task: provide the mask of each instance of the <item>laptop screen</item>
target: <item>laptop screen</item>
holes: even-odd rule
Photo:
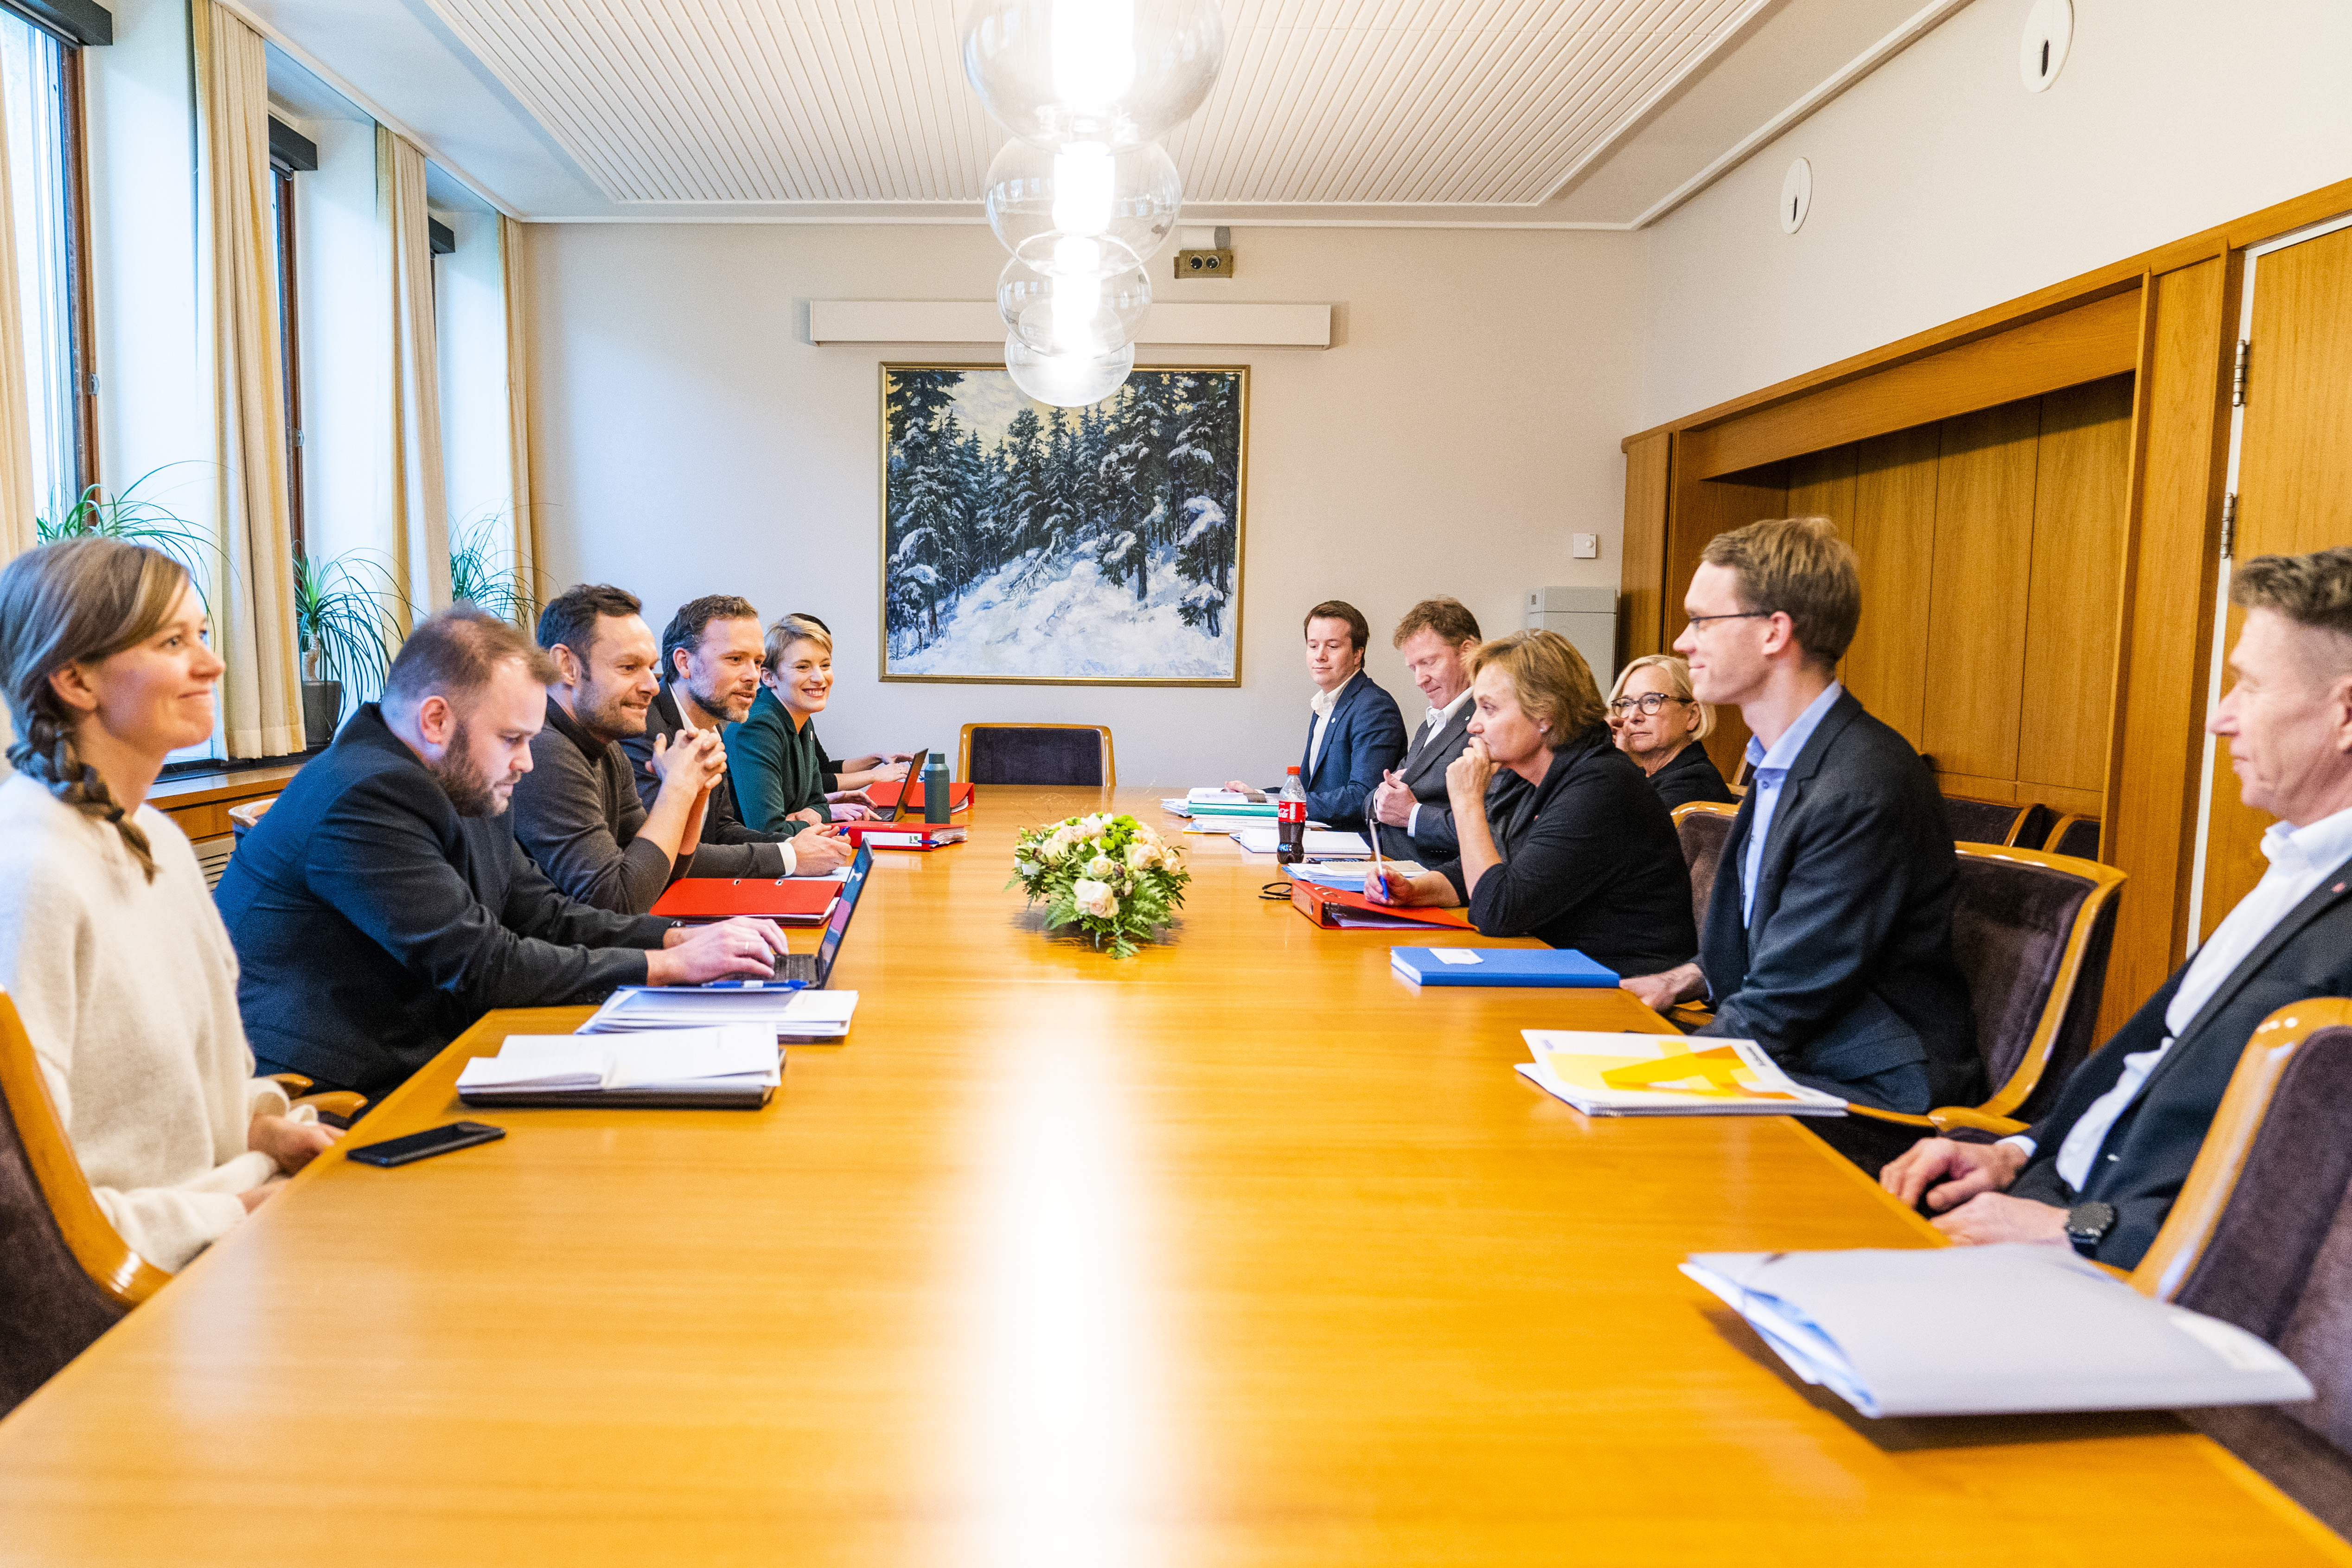
[[[823,989],[828,984],[830,973],[872,863],[873,850],[861,845],[852,861],[817,952],[815,986]]]
[[[919,786],[919,773],[921,770],[921,760],[928,760],[928,750],[912,753],[919,761],[910,762],[907,772],[898,782],[898,791],[888,820],[894,823],[906,820],[909,806],[909,798],[913,789]]]

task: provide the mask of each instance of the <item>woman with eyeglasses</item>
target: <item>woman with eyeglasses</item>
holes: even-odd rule
[[[1617,748],[1642,769],[1669,810],[1691,802],[1736,803],[1735,797],[1701,742],[1711,731],[1715,721],[1711,706],[1695,700],[1686,662],[1677,655],[1646,655],[1628,664],[1617,678],[1608,707],[1608,720]]]

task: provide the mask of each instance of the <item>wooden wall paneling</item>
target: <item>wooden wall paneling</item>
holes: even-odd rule
[[[2234,563],[2260,555],[2304,553],[2352,541],[2352,420],[2346,416],[2346,391],[2352,386],[2352,229],[2342,229],[2262,256],[2254,265],[2250,365],[2238,477]],[[2217,761],[2199,924],[2203,937],[2258,883],[2267,866],[2258,843],[2273,817],[2243,805],[2225,752]],[[2227,646],[2234,647],[2243,612],[2229,611]]]
[[[2101,1038],[2121,1025],[2179,963],[2185,943],[2201,722],[2210,657],[2210,607],[2215,588],[2236,262],[2218,255],[2154,278],[2136,403],[2134,499],[2118,657],[2116,744],[2107,773],[2103,837],[2106,858],[2131,877],[2120,901],[2100,1026]]]
[[[1664,599],[1664,640],[1669,647],[1686,625],[1682,607],[1685,593],[1706,543],[1717,533],[1755,521],[1786,515],[1786,473],[1777,467],[1727,479],[1703,480],[1694,478],[1682,458],[1685,437],[1676,433],[1670,467],[1670,497]],[[1715,729],[1705,745],[1727,779],[1733,777],[1749,732],[1736,709],[1718,709]]]
[[[2132,377],[2124,376],[2047,395],[2042,401],[2017,777],[2022,782],[2096,794],[2103,792],[2109,747],[2115,647],[2130,468]]]
[[[1635,658],[1666,650],[1664,628],[1671,442],[1670,434],[1659,432],[1625,442],[1626,477],[1622,537],[1621,545],[1620,632],[1620,668]]]
[[[2134,285],[2053,315],[1748,412],[1689,433],[1688,458],[1699,478],[1711,478],[1837,445],[1969,413],[2133,370],[2137,347],[2138,289]]]
[[[1785,505],[1788,516],[1826,515],[1835,521],[1850,541],[1858,453],[1855,444],[1849,444],[1793,458],[1785,465],[1788,485]]]
[[[1841,677],[1866,708],[1923,752],[1927,680],[1928,616],[1934,560],[1940,430],[1930,425],[1872,438],[1855,445],[1856,472],[1851,524],[1844,531],[1860,557],[1864,609],[1855,639],[1843,662]]]
[[[2039,404],[2030,399],[1944,421],[1938,465],[1932,595],[1928,608],[1929,666],[1935,674],[1923,724],[1925,747],[1943,772],[2015,780],[2028,585],[2031,574]]]

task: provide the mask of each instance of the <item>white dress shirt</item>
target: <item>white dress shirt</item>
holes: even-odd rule
[[[1362,679],[1360,669],[1338,687],[1328,691],[1318,689],[1309,703],[1315,718],[1307,772],[1310,777],[1319,764],[1319,755],[1332,714],[1340,700],[1356,679]]]
[[[1432,707],[1426,710],[1422,742],[1424,746],[1433,742],[1435,737],[1471,700],[1471,689],[1466,688],[1443,708]],[[1418,815],[1423,806],[1418,801],[1410,810],[1404,830],[1409,837],[1416,832]]]
[[[1745,752],[1750,765],[1749,795],[1757,802],[1741,859],[1743,924],[1752,926],[1754,900],[1760,875],[1760,863],[1781,788],[1788,773],[1827,713],[1843,693],[1842,683],[1832,681],[1779,738],[1768,751],[1751,733]]]
[[[2126,1055],[2117,1083],[2085,1110],[2060,1145],[2056,1173],[2074,1192],[2082,1190],[2115,1123],[2137,1098],[2181,1031],[2192,1022],[2221,986],[2292,910],[2312,893],[2325,877],[2352,857],[2352,811],[2347,809],[2298,829],[2280,821],[2266,830],[2260,847],[2271,864],[2263,878],[2199,948],[2165,1013],[2166,1036],[2156,1048]],[[2001,1141],[2021,1148],[2030,1159],[2037,1148],[2032,1138],[2021,1134]]]

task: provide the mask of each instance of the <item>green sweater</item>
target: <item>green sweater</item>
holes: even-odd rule
[[[813,723],[796,728],[788,709],[765,685],[759,690],[746,721],[728,726],[722,735],[729,760],[729,773],[741,819],[751,827],[770,833],[794,834],[808,824],[789,819],[791,814],[814,807],[821,820],[828,820],[821,753],[817,746]]]

